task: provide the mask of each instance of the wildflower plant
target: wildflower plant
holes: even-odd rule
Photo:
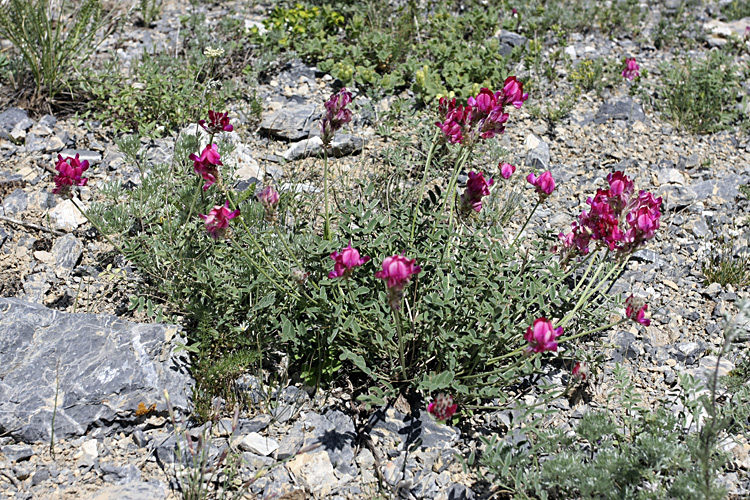
[[[337,214],[319,210],[316,198],[304,193],[279,193],[271,186],[238,193],[220,180],[228,178],[222,146],[212,141],[232,124],[229,114],[212,112],[202,124],[211,135],[201,154],[196,137],[186,136],[177,143],[173,164],[155,167],[139,188],[128,192],[107,190],[116,198],[92,209],[99,228],[113,236],[137,219],[139,228],[121,247],[126,256],[149,275],[165,301],[187,314],[196,331],[188,347],[201,358],[207,380],[230,358],[238,363],[222,380],[279,351],[289,355],[290,370],[310,384],[328,384],[344,369],[356,371],[368,384],[358,399],[376,406],[403,392],[421,391],[425,398],[443,393],[432,414],[441,420],[482,407],[488,398],[503,404],[508,392],[523,377],[541,369],[550,357],[571,357],[569,341],[611,328],[597,299],[624,268],[631,253],[652,238],[659,225],[659,199],[638,190],[622,172],[610,175],[608,189],[599,191],[573,225],[573,236],[561,235],[557,256],[550,253],[548,242],[525,230],[538,205],[555,203],[556,184],[552,172],[524,172],[528,200],[516,226],[492,223],[502,219],[501,192],[511,188],[515,167],[503,159],[478,157],[479,144],[494,140],[512,124],[512,113],[529,99],[522,82],[509,76],[496,91],[483,87],[465,100],[442,98],[435,107],[435,118],[414,127],[425,156],[418,166],[405,156],[407,148],[399,148],[392,157],[410,172],[419,171],[422,180],[392,184],[371,179],[354,186],[361,196],[343,201]],[[351,95],[342,90],[327,102],[321,130],[326,147],[340,127],[351,119]],[[465,190],[458,187],[458,176],[479,161],[488,167],[469,173]],[[446,169],[447,184],[428,188],[428,181]],[[211,388],[199,375],[198,387]],[[127,156],[137,162],[137,150]]]

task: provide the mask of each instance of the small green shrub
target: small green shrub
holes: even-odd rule
[[[139,0],[138,4],[142,22],[145,27],[150,27],[161,14],[162,0]]]
[[[43,93],[52,98],[64,85],[71,72],[71,68],[79,66],[116,27],[114,14],[104,14],[99,0],[84,0],[71,9],[64,0],[53,5],[50,0],[9,0],[0,10],[0,37],[10,40],[22,56],[34,77],[37,95]]]
[[[728,20],[735,20],[750,16],[750,2],[747,0],[731,0],[730,2],[726,3],[722,6],[721,12],[726,16]]]
[[[750,256],[744,254],[734,255],[730,243],[714,243],[715,249],[712,257],[703,264],[702,271],[705,277],[704,284],[717,283],[723,286],[730,284],[739,287],[747,286],[750,282]]]
[[[688,57],[660,66],[664,76],[656,88],[657,92],[652,104],[679,127],[693,133],[701,134],[715,132],[747,121],[749,117],[740,111],[738,105],[741,92],[740,68],[733,64],[731,57],[720,51],[711,51],[705,59],[696,61]]]

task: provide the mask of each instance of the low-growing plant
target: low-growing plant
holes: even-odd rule
[[[714,250],[712,253],[712,257],[704,262],[702,267],[702,271],[705,277],[705,284],[717,283],[723,286],[730,284],[739,287],[747,286],[750,282],[750,255],[743,253],[735,254],[730,243],[722,242],[713,242]]]
[[[738,108],[739,100],[742,93],[739,67],[735,65],[730,57],[722,51],[711,51],[705,59],[695,61],[689,56],[661,66],[663,78],[656,88],[657,93],[652,102],[655,108],[681,128],[698,134],[715,132],[747,121],[750,117]]]
[[[116,27],[116,13],[104,13],[100,0],[83,0],[72,7],[64,0],[54,3],[49,0],[8,0],[0,11],[0,37],[8,39],[21,54],[33,76],[35,83],[37,96],[43,93],[52,98],[65,84],[66,78],[70,77],[71,69],[80,65]]]
[[[721,10],[722,14],[726,16],[728,20],[735,20],[744,18],[750,16],[750,3],[746,0],[732,0],[723,4]]]
[[[150,27],[161,14],[162,0],[139,0],[138,4],[142,22],[145,27]]]

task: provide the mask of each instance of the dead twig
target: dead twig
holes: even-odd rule
[[[32,223],[23,221],[9,217],[0,215],[0,221],[4,221],[12,224],[20,226],[45,232],[51,233],[57,236],[63,236],[66,234],[60,231],[48,228]]]

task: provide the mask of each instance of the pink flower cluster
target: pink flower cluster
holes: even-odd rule
[[[486,88],[482,88],[477,96],[468,98],[466,105],[459,105],[455,98],[449,100],[444,97],[440,99],[438,108],[440,119],[436,124],[443,132],[450,143],[471,143],[478,139],[489,139],[505,131],[505,123],[509,116],[505,111],[505,106],[510,104],[519,109],[528,98],[528,93],[523,93],[523,85],[514,75],[506,79],[503,89],[494,93]]]
[[[626,79],[631,81],[635,78],[640,76],[639,66],[634,58],[627,58],[625,61],[625,66],[622,72],[622,77]]]
[[[535,187],[540,199],[542,201],[552,194],[556,186],[550,171],[546,171],[537,177],[532,173],[527,176],[527,181]]]
[[[544,318],[537,318],[532,325],[527,328],[524,338],[529,344],[526,350],[529,352],[540,353],[548,351],[557,351],[558,344],[556,340],[563,332],[563,327],[553,328],[552,322]]]
[[[650,326],[650,319],[646,318],[645,314],[648,309],[648,306],[643,299],[630,295],[625,302],[626,310],[625,308],[626,317],[637,323],[647,326]]]
[[[262,190],[258,195],[258,199],[263,206],[265,213],[264,217],[267,222],[272,223],[276,221],[276,210],[280,200],[280,195],[273,187],[269,185]]]
[[[329,273],[329,278],[332,279],[341,277],[348,278],[354,268],[362,265],[370,260],[370,256],[361,257],[358,250],[352,247],[351,243],[340,252],[334,252],[329,255],[335,261],[334,270]]]
[[[610,249],[625,253],[631,252],[646,241],[652,238],[660,225],[660,213],[661,198],[655,198],[650,192],[640,191],[636,194],[633,181],[619,171],[606,176],[610,187],[606,190],[598,190],[595,196],[587,200],[591,210],[582,212],[576,221],[572,222],[572,231],[567,234],[560,233],[559,237],[568,252],[583,254],[588,254],[591,240],[600,241]]]
[[[326,109],[326,113],[322,120],[320,125],[321,131],[321,139],[327,148],[330,144],[336,131],[340,129],[343,125],[350,122],[352,117],[351,111],[345,107],[352,102],[352,95],[344,87],[340,92],[331,96],[329,100],[324,103]]]
[[[217,205],[212,208],[207,215],[199,214],[199,215],[205,222],[205,226],[208,233],[213,239],[220,239],[225,237],[229,224],[229,220],[238,216],[240,212],[239,209],[232,211],[229,210],[229,201],[226,201],[224,206]]]
[[[440,392],[436,397],[433,402],[429,403],[427,411],[440,421],[444,421],[451,418],[457,410],[457,405],[453,400],[452,396]]]
[[[382,270],[377,272],[375,276],[386,281],[388,303],[393,310],[399,310],[401,306],[401,301],[403,297],[403,290],[409,283],[412,275],[417,274],[421,271],[421,267],[417,265],[415,259],[409,260],[403,254],[387,257],[382,264]]]
[[[516,168],[514,165],[507,163],[501,163],[500,167],[501,177],[504,179],[508,180],[516,170]]]
[[[228,112],[222,113],[215,112],[212,110],[208,110],[209,119],[208,126],[206,120],[202,119],[198,122],[203,129],[212,134],[218,133],[222,131],[229,132],[233,131],[233,127],[229,122]]]
[[[217,181],[218,173],[218,166],[222,166],[223,164],[220,159],[217,144],[210,144],[205,147],[200,156],[190,153],[189,158],[194,161],[194,171],[207,181],[203,188],[204,192],[206,190]]]
[[[588,364],[584,362],[576,362],[572,371],[572,375],[575,380],[579,382],[583,382],[587,380],[590,374],[590,370]]]
[[[81,176],[89,167],[89,163],[87,160],[79,161],[79,154],[76,154],[75,157],[68,157],[64,158],[59,154],[55,168],[59,173],[53,178],[56,186],[51,193],[55,194],[65,195],[69,194],[70,187],[74,185],[79,186],[86,186],[88,179]]]
[[[482,206],[482,198],[490,194],[489,187],[494,184],[494,179],[485,180],[483,173],[469,172],[466,188],[460,199],[462,209],[466,211],[473,210],[480,213]]]

